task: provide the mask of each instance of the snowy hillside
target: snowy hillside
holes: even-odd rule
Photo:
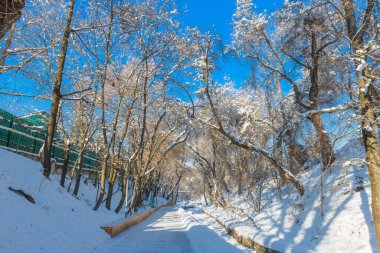
[[[246,213],[253,217],[258,229],[254,227],[251,221],[235,214],[231,210],[227,211],[213,206],[202,206],[202,208],[230,228],[234,228],[240,235],[248,236],[261,245],[282,252],[379,252],[376,246],[374,227],[371,215],[370,199],[371,195],[367,170],[359,161],[363,161],[358,154],[362,154],[360,140],[349,143],[338,152],[338,159],[334,168],[323,173],[323,190],[324,194],[323,207],[323,217],[321,217],[320,194],[320,167],[315,167],[300,176],[306,191],[301,199],[291,187],[285,187],[282,191],[281,198],[270,190],[265,191],[263,195],[263,208],[258,214],[254,212],[248,196],[229,196],[230,203]]]
[[[195,214],[190,216],[181,209],[164,207],[144,221],[112,239],[99,227],[124,220],[122,212],[117,215],[112,211],[108,211],[103,207],[96,212],[92,210],[96,189],[90,184],[82,184],[80,190],[81,194],[78,200],[60,186],[53,178],[50,182],[42,176],[40,163],[31,160],[11,152],[0,149],[0,197],[1,201],[0,206],[0,252],[12,253],[27,252],[33,253],[48,252],[120,252],[126,249],[130,252],[213,252],[249,252],[249,250],[241,246],[228,236],[221,227],[211,221],[209,217],[201,213]],[[34,198],[35,204],[9,190],[10,186],[15,189],[20,189]],[[161,247],[156,247],[158,243]]]
[[[53,179],[49,181],[42,176],[40,163],[10,152],[0,149],[0,214],[0,252],[25,252],[25,248],[30,252],[90,252],[95,246],[110,237],[101,230],[100,226],[107,224],[123,216],[122,212],[118,215],[104,208],[95,213],[92,209],[94,199],[95,201],[96,189],[91,185],[81,184],[79,201],[64,189],[60,187],[58,182]],[[29,202],[23,197],[16,194],[8,189],[8,187],[22,190],[33,197],[36,203],[35,205]]]

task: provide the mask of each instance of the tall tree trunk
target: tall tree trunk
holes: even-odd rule
[[[361,114],[365,116],[362,122],[363,128],[362,132],[363,136],[363,140],[365,148],[365,153],[368,169],[370,179],[372,198],[372,212],[373,220],[375,228],[378,247],[380,250],[380,160],[378,140],[376,134],[376,128],[374,122],[374,112],[373,107],[370,106],[371,101],[361,93],[360,97],[360,102]],[[359,83],[359,90],[365,86],[363,78]]]
[[[376,130],[375,117],[373,104],[371,95],[362,91],[366,90],[366,82],[361,74],[357,73],[357,79],[359,91],[359,95],[360,107],[361,115],[364,116],[362,122],[362,133],[363,141],[365,149],[365,154],[371,186],[372,210],[373,221],[374,223],[378,248],[380,249],[380,160],[378,140]],[[363,71],[364,76],[368,70],[366,67]]]
[[[105,116],[105,88],[108,66],[110,59],[110,46],[112,31],[112,26],[114,14],[113,7],[113,0],[110,0],[110,7],[109,28],[107,34],[105,49],[105,61],[102,75],[101,76],[101,119],[102,125],[103,145],[103,149],[104,155],[103,155],[100,184],[100,193],[97,201],[93,210],[97,211],[102,203],[105,193],[106,174],[108,165],[109,154],[109,150],[107,136],[107,132]]]
[[[70,155],[70,145],[66,145],[64,156],[64,160],[62,170],[60,181],[60,185],[63,187],[64,187],[66,176],[68,168],[69,161]]]
[[[139,160],[139,165],[134,167],[134,183],[132,196],[130,206],[127,214],[131,214],[136,211],[138,207],[142,204],[143,200],[143,195],[144,191],[143,184],[142,172],[140,172],[144,167],[145,160],[144,157],[144,147],[146,127],[147,115],[147,110],[148,106],[147,101],[148,83],[149,79],[148,80],[149,75],[148,58],[145,58],[145,72],[143,90],[143,109],[142,122],[141,133],[139,143],[139,148],[140,152],[138,162]]]
[[[325,170],[335,159],[332,144],[328,135],[324,128],[321,115],[319,114],[314,114],[309,118],[312,123],[317,133],[319,152],[322,158],[323,170]],[[319,95],[320,91],[319,80],[319,52],[315,32],[312,32],[311,39],[311,57],[313,61],[310,70],[310,79],[311,87],[309,93],[309,100],[311,104],[310,109],[313,110],[318,110],[319,106]]]
[[[62,40],[62,44],[58,61],[54,84],[53,86],[52,101],[49,118],[47,135],[46,136],[43,150],[42,163],[44,168],[43,175],[48,178],[51,172],[51,155],[54,136],[56,130],[58,110],[60,102],[61,96],[61,90],[62,80],[65,62],[69,41],[71,29],[70,27],[74,8],[75,0],[71,0],[69,3],[69,6],[67,14],[63,37]]]
[[[356,73],[359,92],[360,112],[363,117],[362,124],[362,133],[365,150],[365,156],[368,168],[371,186],[372,200],[372,213],[375,229],[378,249],[380,249],[380,160],[378,140],[376,133],[376,129],[372,99],[372,94],[369,92],[371,87],[372,83],[367,84],[365,79],[370,80],[372,79],[367,77],[369,71],[368,67],[362,68],[362,61],[367,61],[367,57],[364,53],[364,35],[367,31],[371,18],[373,12],[375,8],[375,0],[368,0],[363,20],[363,24],[357,25],[355,15],[354,4],[352,0],[341,0],[343,4],[346,24],[348,35],[351,39],[357,73]]]
[[[112,200],[114,184],[116,179],[119,163],[119,154],[117,155],[115,154],[115,150],[116,134],[119,116],[120,109],[122,101],[122,97],[120,94],[118,101],[116,115],[114,119],[113,125],[113,129],[110,144],[112,154],[111,157],[111,164],[110,171],[108,179],[108,192],[106,200],[106,207],[109,211],[111,208],[111,200]],[[121,146],[119,146],[119,148],[118,152],[120,152]]]

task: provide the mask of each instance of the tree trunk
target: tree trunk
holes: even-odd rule
[[[64,187],[66,176],[68,168],[70,152],[70,145],[66,147],[64,155],[64,160],[62,170],[60,181],[60,185],[63,187]]]
[[[309,110],[318,110],[319,106],[319,95],[320,91],[319,82],[319,55],[318,44],[315,33],[313,30],[311,37],[311,57],[313,61],[310,69],[310,79],[311,87],[309,91],[309,100],[311,104]],[[333,149],[330,139],[327,133],[324,128],[322,120],[322,116],[319,114],[314,114],[309,118],[312,123],[316,131],[318,140],[318,149],[322,159],[323,169],[324,171],[335,159]]]
[[[120,199],[119,203],[116,209],[115,210],[116,214],[117,212],[118,214],[121,209],[124,203],[126,196],[127,193],[128,195],[127,189],[128,191],[128,173],[126,170],[124,173],[123,180],[122,195]]]
[[[78,194],[81,178],[82,172],[83,158],[84,152],[83,151],[79,153],[78,169],[76,173],[76,179],[75,186],[73,194],[75,196],[79,195]]]
[[[352,0],[342,0],[344,11],[346,24],[348,35],[352,41],[352,45],[357,73],[356,73],[359,92],[359,98],[361,115],[363,116],[362,125],[362,132],[365,149],[365,155],[371,184],[372,202],[372,213],[375,229],[378,249],[380,249],[380,161],[378,139],[377,139],[374,115],[374,111],[371,94],[368,91],[370,87],[367,87],[365,79],[369,71],[368,67],[362,68],[360,66],[362,60],[367,61],[367,56],[362,54],[367,50],[364,50],[364,35],[367,31],[371,18],[370,18],[375,8],[375,0],[368,0],[365,12],[365,17],[359,27],[356,23],[354,4]],[[368,83],[369,86],[374,84]],[[370,80],[372,78],[366,78]]]
[[[335,158],[332,144],[330,140],[329,136],[325,130],[323,125],[322,118],[320,114],[313,114],[310,118],[310,120],[314,127],[317,133],[318,143],[319,153],[321,154],[323,169],[324,170],[332,163],[334,162]]]
[[[107,170],[109,155],[110,157],[107,136],[107,131],[105,115],[105,88],[107,73],[108,65],[110,58],[110,45],[112,32],[113,14],[114,16],[113,5],[113,0],[110,0],[110,5],[109,28],[106,35],[105,56],[105,60],[104,65],[103,72],[101,76],[101,120],[103,140],[103,150],[104,154],[102,163],[100,188],[100,192],[99,197],[95,206],[93,210],[97,211],[101,204],[102,204],[105,193],[106,174]]]
[[[380,160],[378,140],[377,138],[373,104],[372,105],[371,96],[367,96],[363,91],[366,85],[364,80],[360,74],[357,78],[359,91],[360,109],[361,113],[364,117],[362,123],[362,131],[363,141],[365,149],[365,155],[368,168],[369,175],[371,187],[372,201],[372,214],[376,233],[377,245],[380,250]]]
[[[178,178],[176,183],[175,184],[172,188],[167,195],[166,199],[168,200],[170,195],[173,194],[174,191],[179,184],[183,175],[184,174],[180,174]]]
[[[142,197],[143,191],[141,185],[141,179],[138,177],[135,181],[133,187],[133,191],[129,209],[127,214],[131,214],[135,212],[142,203],[143,201]]]
[[[100,183],[100,193],[97,201],[93,210],[98,210],[98,209],[102,203],[105,193],[105,186],[106,176],[107,166],[109,155],[108,151],[104,156],[103,158],[102,165]]]
[[[203,186],[203,194],[206,206],[208,206],[208,204],[206,196],[206,180],[204,177]]]
[[[119,164],[119,156],[115,154],[115,148],[116,134],[119,116],[120,109],[122,101],[122,97],[120,97],[118,101],[117,110],[115,118],[114,118],[112,135],[110,143],[110,146],[112,149],[110,173],[108,179],[109,183],[109,187],[107,196],[106,201],[106,207],[109,211],[111,208],[111,203],[113,192],[114,184],[116,179],[118,168],[115,164]],[[119,150],[119,152],[121,147],[120,145]]]
[[[174,203],[177,203],[177,201],[179,190],[179,186],[177,186],[176,197],[175,195]]]
[[[69,4],[69,8],[67,14],[63,37],[62,40],[62,44],[58,61],[54,84],[53,86],[52,101],[49,118],[47,135],[46,135],[42,158],[43,158],[42,164],[44,169],[43,174],[45,177],[49,178],[51,171],[51,155],[54,136],[56,130],[58,110],[61,97],[61,89],[63,73],[65,62],[69,41],[71,29],[70,27],[74,8],[75,0],[71,0]]]
[[[108,190],[106,200],[106,208],[109,210],[111,210],[111,202],[113,193],[114,183],[115,182],[109,181],[108,186]]]
[[[166,194],[166,192],[168,185],[165,185],[165,186],[162,192],[162,198],[165,198]]]

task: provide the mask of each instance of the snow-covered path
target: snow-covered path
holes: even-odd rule
[[[185,217],[178,212],[176,208],[169,207],[162,208],[142,222],[119,235],[109,240],[91,252],[130,252],[153,253],[163,252],[168,253],[172,252],[175,253],[206,252],[210,253],[214,252],[223,253],[245,252],[234,245],[232,245],[206,226],[189,217]]]

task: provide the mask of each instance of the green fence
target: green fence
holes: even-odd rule
[[[36,126],[25,120],[0,109],[0,146],[6,147],[12,150],[29,154],[36,155],[38,154],[44,142],[47,130],[44,127]],[[84,151],[83,163],[83,167],[89,169],[98,170],[100,161],[96,153],[88,150]],[[52,150],[52,156],[56,161],[58,163],[63,163],[64,157],[64,146],[59,140],[59,135],[56,134]],[[78,158],[78,153],[74,150],[70,152],[69,166],[73,166]]]

